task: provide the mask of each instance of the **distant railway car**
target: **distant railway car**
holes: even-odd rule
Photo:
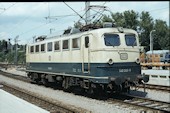
[[[131,85],[133,85],[144,82],[148,82],[149,78],[146,76],[141,75],[141,68],[139,59],[140,49],[139,41],[137,32],[133,30],[120,27],[113,27],[111,28],[102,28],[94,29],[86,31],[81,31],[77,29],[69,29],[65,31],[63,35],[59,36],[55,36],[39,37],[35,43],[29,44],[27,45],[26,54],[26,62],[27,66],[26,69],[28,76],[32,80],[36,82],[41,82],[44,84],[48,84],[50,81],[62,86],[65,90],[73,86],[78,86],[90,92],[95,92],[100,90],[108,92],[123,91],[129,91]]]
[[[170,86],[170,71],[168,70],[142,70],[142,73],[145,73],[145,75],[148,75],[150,79],[149,80],[147,83],[148,84],[155,85],[166,86]]]
[[[170,56],[170,50],[152,50],[154,51],[150,51],[146,52],[146,54],[148,62],[169,62],[170,57],[169,59],[168,56],[169,54]]]
[[[165,62],[170,63],[170,52],[167,52],[165,55],[164,63]]]

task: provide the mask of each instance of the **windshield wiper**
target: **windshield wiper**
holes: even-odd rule
[[[109,45],[114,47],[114,45],[113,45],[108,41],[106,39],[106,41]]]
[[[136,39],[132,45],[132,47],[134,47],[136,43],[137,46]]]

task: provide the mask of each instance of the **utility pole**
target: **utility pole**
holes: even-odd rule
[[[4,8],[0,8],[0,10],[7,10]]]
[[[152,30],[150,33],[150,50],[152,53],[152,64],[153,62],[153,58],[154,60],[153,55],[153,41],[152,32],[155,32],[155,30]]]
[[[10,42],[11,40],[11,38],[9,38],[8,41],[8,47],[7,47],[10,52],[11,52],[11,50],[12,46]]]
[[[36,36],[33,36],[33,44],[35,41]]]
[[[86,20],[85,18],[86,22],[86,25],[90,24],[90,8],[89,10],[90,6],[90,2],[85,2],[85,11],[87,11],[86,14]]]
[[[15,42],[15,49],[14,62],[16,66],[18,63],[18,57],[17,59],[18,55],[18,44],[17,46],[19,39],[18,41],[19,35],[17,35],[14,40]]]
[[[56,30],[52,28],[50,28],[50,34],[52,34],[52,30]]]
[[[154,30],[153,29],[150,33],[150,51],[153,51],[153,41],[152,32],[156,31]]]

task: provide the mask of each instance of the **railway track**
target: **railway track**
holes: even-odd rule
[[[70,107],[66,105],[62,105],[61,103],[55,101],[41,96],[28,91],[14,86],[3,83],[3,85],[2,89],[14,95],[27,101],[44,109],[50,112],[51,113],[90,113],[90,111],[85,110],[81,108]]]
[[[118,97],[120,99],[110,98],[107,100],[109,103],[113,103],[118,102],[124,104],[125,104],[129,107],[132,106],[130,107],[135,107],[135,109],[140,109],[140,112],[146,112],[161,113],[169,113],[170,111],[170,104],[169,102],[165,102],[156,100],[154,100],[147,98],[134,96],[125,94],[126,95],[122,95]]]
[[[155,85],[145,84],[145,86],[143,85],[138,85],[136,88],[144,88],[144,87],[148,89],[155,90],[157,90],[158,92],[158,90],[166,92],[170,92],[170,87],[168,86],[163,86]],[[30,79],[24,76],[22,76],[18,75],[5,72],[4,72],[0,70],[0,74],[2,74],[8,77],[12,78],[26,82],[30,83],[32,81]],[[132,89],[136,89],[134,88],[136,87],[132,87]]]
[[[108,99],[109,104],[110,102],[113,103],[117,102],[120,103],[130,106],[134,107],[134,106],[140,109],[142,109],[142,111],[154,111],[154,113],[164,113],[168,112],[166,113],[170,112],[170,103],[166,102],[164,102],[156,100],[152,100],[147,98],[137,97],[129,95],[124,96],[126,95],[124,95],[123,99],[115,99],[111,98],[113,99]],[[27,77],[15,75],[16,74],[12,74],[0,71],[0,74],[2,74],[11,78],[17,79],[18,81],[18,79],[25,82],[30,82],[30,81]],[[12,75],[14,76],[11,76]]]
[[[125,103],[131,104],[136,106],[145,107],[143,108],[154,110],[154,111],[166,113],[167,111],[167,113],[170,112],[170,103],[169,102],[165,102],[151,99],[147,98],[134,96],[128,95],[126,96],[128,96],[132,98],[134,98],[129,100],[124,100]]]
[[[170,92],[170,87],[168,86],[163,86],[157,85],[145,84],[145,86],[143,85],[139,85],[136,87],[140,88],[144,88],[144,87],[148,89],[154,90],[158,90],[168,92]]]

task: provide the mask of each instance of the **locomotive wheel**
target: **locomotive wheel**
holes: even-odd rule
[[[123,83],[122,86],[122,92],[129,93],[130,93],[130,85],[127,81]]]
[[[127,88],[123,88],[122,91],[122,92],[129,93],[130,93],[130,87],[125,87]]]
[[[42,79],[42,83],[46,86],[48,87],[49,85],[49,83],[47,79],[43,78]]]
[[[96,84],[91,84],[88,90],[87,89],[87,94],[91,97],[95,97],[95,98],[100,96],[101,93],[98,91],[100,91],[100,87]]]
[[[37,73],[32,73],[30,76],[31,79],[33,83],[39,84],[39,77]]]
[[[69,89],[69,78],[67,76],[63,81],[62,86],[64,89],[64,91],[67,91],[68,93]]]
[[[95,92],[93,88],[91,88],[88,90],[88,94],[93,95],[94,93]]]
[[[115,91],[118,93],[122,92],[122,85],[117,85]]]

